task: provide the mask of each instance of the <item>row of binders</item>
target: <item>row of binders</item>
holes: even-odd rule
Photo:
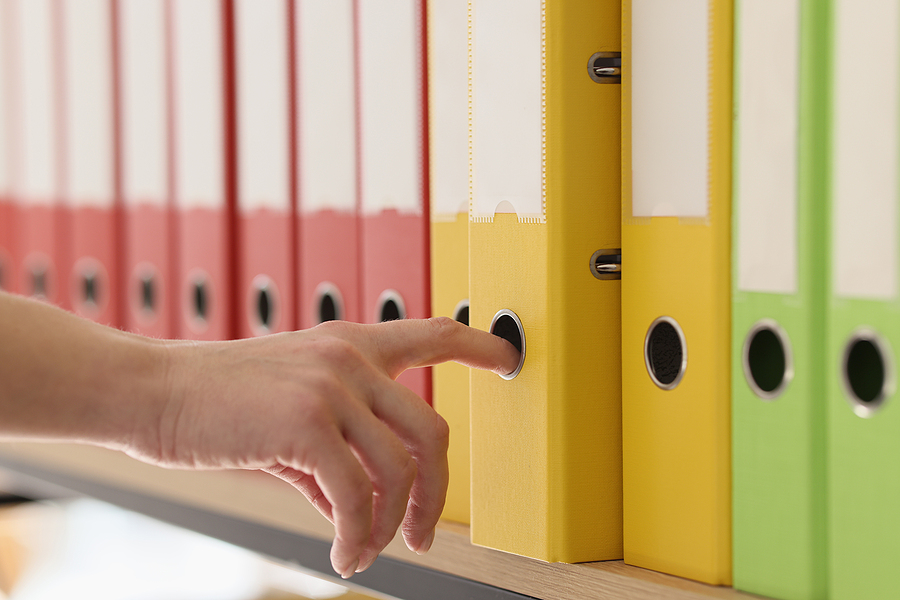
[[[625,558],[626,563],[780,599],[877,598],[900,596],[900,416],[896,405],[900,314],[900,5],[888,0],[83,0],[0,0],[0,272],[4,288],[41,296],[89,317],[149,335],[221,340],[305,327],[333,318],[364,322],[445,314],[506,337],[523,351],[519,370],[505,378],[451,364],[404,374],[406,382],[451,423],[451,485],[444,517],[470,524],[473,543],[548,561],[582,562]]]
[[[427,127],[424,6],[417,2],[242,0],[2,0],[1,150],[0,274],[3,288],[41,297],[95,320],[150,335],[199,339],[229,339],[308,327],[332,318],[364,322],[429,315]],[[425,398],[430,396],[430,370],[405,374],[403,380]]]

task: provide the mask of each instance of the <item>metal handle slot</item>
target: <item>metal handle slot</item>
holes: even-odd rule
[[[588,62],[588,73],[590,77],[594,82],[602,84],[617,84],[621,83],[621,76],[622,66],[621,53],[615,52],[597,52],[591,56]]]
[[[606,249],[596,251],[591,257],[589,265],[592,275],[596,278],[602,280],[617,280],[621,279],[622,265],[622,256],[621,249]]]

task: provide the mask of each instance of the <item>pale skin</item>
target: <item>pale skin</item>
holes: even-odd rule
[[[448,484],[447,446],[450,432],[445,421],[421,399],[394,380],[403,370],[452,360],[500,374],[513,372],[519,360],[518,352],[507,341],[444,318],[397,321],[375,325],[330,322],[308,330],[230,342],[191,342],[154,340],[98,325],[37,301],[0,292],[0,435],[4,438],[87,443],[123,451],[133,457],[162,467],[188,469],[261,469],[292,484],[335,526],[331,557],[335,572],[346,578],[369,567],[399,529],[409,549],[422,554],[430,548]]]

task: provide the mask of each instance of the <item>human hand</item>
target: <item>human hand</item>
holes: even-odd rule
[[[400,527],[408,548],[421,553],[429,550],[443,506],[448,482],[447,448],[449,433],[446,421],[412,392],[394,380],[403,370],[451,360],[502,374],[515,370],[520,354],[507,341],[444,318],[424,320],[402,320],[375,325],[329,322],[309,330],[231,342],[173,343],[168,347],[168,394],[156,426],[135,437],[129,454],[166,467],[204,469],[262,469],[294,485],[336,527],[331,559],[334,570],[345,578],[370,566]]]

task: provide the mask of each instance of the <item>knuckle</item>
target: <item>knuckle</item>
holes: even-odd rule
[[[338,369],[343,370],[355,367],[361,362],[361,354],[355,345],[343,339],[336,337],[327,337],[319,341],[317,351],[321,358]]]
[[[309,385],[310,398],[308,400],[308,409],[316,412],[323,418],[335,423],[343,423],[348,417],[356,412],[360,403],[365,404],[365,396],[361,396],[338,372],[323,371],[312,376],[313,381]]]
[[[318,370],[309,376],[308,385],[316,392],[316,396],[320,401],[326,398],[333,398],[342,394],[344,389],[344,383],[338,375],[331,371],[322,369],[324,370]],[[323,405],[319,408],[325,408]]]
[[[407,452],[403,451],[394,456],[388,464],[384,464],[378,471],[374,479],[373,488],[375,493],[393,497],[408,494],[418,472],[418,466],[413,457]]]
[[[311,431],[324,431],[335,424],[335,416],[333,410],[334,398],[340,396],[321,384],[316,387],[314,392],[307,395],[303,402],[298,404],[294,417],[300,423],[296,424],[302,429],[307,429]]]
[[[445,419],[436,412],[432,411],[433,418],[425,420],[419,434],[416,439],[415,446],[416,450],[414,454],[415,457],[432,457],[447,453],[451,434],[449,426]]]
[[[437,452],[441,452],[446,453],[449,447],[449,443],[451,434],[450,428],[448,423],[442,416],[435,412],[434,422],[430,438]]]
[[[447,316],[442,316],[438,317],[432,317],[427,320],[437,338],[441,340],[446,340],[456,336],[462,326],[462,324]]]
[[[354,517],[371,515],[372,505],[373,487],[371,482],[366,477],[360,477],[358,482],[353,487],[353,492],[341,499],[341,505],[344,511]]]
[[[349,332],[354,326],[354,324],[345,321],[335,320],[323,322],[312,328],[317,332],[331,336],[339,336]]]
[[[404,462],[398,474],[400,482],[399,484],[408,492],[416,478],[418,473],[418,469],[417,464],[413,458],[407,454]]]

